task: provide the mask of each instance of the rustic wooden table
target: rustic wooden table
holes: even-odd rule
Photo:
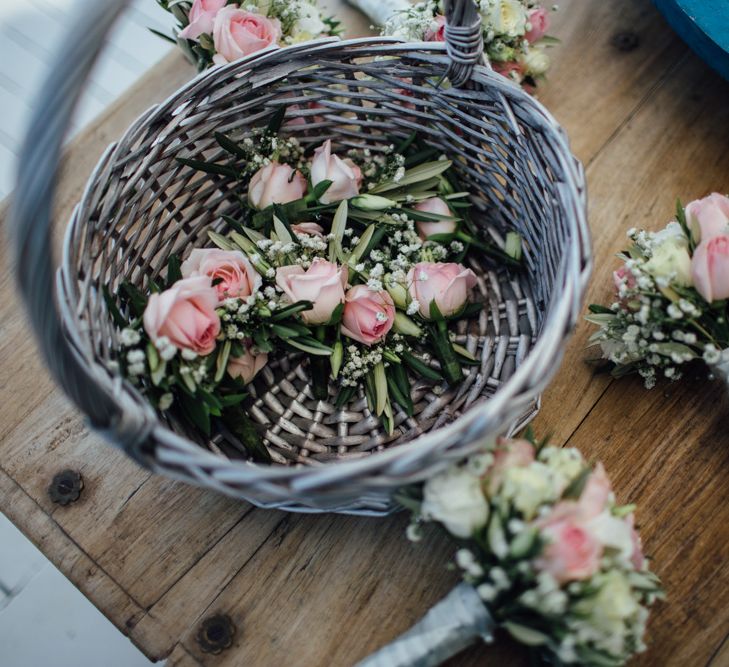
[[[88,431],[81,417],[46,377],[16,298],[7,262],[0,278],[0,362],[0,509],[151,659],[169,658],[168,665],[348,666],[405,630],[452,587],[457,576],[444,568],[453,548],[435,536],[416,546],[404,539],[405,516],[383,519],[296,515],[261,510],[186,485],[151,476]],[[553,50],[554,64],[540,97],[569,132],[574,150],[587,169],[596,268],[588,300],[608,299],[614,253],[623,246],[625,230],[632,226],[659,227],[671,217],[675,195],[687,200],[715,190],[729,191],[729,86],[692,55],[661,19],[648,0],[562,0],[552,31],[563,43]],[[607,464],[620,499],[637,502],[646,547],[667,587],[668,601],[657,606],[650,625],[649,649],[635,664],[662,666],[729,665],[729,398],[724,388],[699,370],[680,384],[645,391],[638,380],[612,381],[584,364],[589,327],[582,322],[571,342],[561,371],[545,396],[537,428]],[[174,54],[155,68],[68,148],[57,205],[58,220],[65,221],[103,147],[119,136],[135,116],[185,82],[193,73],[182,57]],[[231,646],[217,655],[203,652],[197,638],[202,622],[219,614],[228,615],[236,629]],[[63,507],[51,503],[47,488],[56,471],[68,468],[80,471],[86,484],[79,502]],[[459,656],[452,664],[524,664],[523,653],[505,640],[496,647],[477,647]],[[352,36],[367,33],[366,21],[348,8],[337,7]]]

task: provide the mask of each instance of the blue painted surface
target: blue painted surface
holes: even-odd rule
[[[729,0],[654,0],[655,4],[669,23],[689,46],[706,62],[729,81]]]

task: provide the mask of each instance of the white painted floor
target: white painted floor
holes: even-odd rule
[[[0,513],[0,667],[40,667],[46,665],[61,667],[140,667],[152,664]],[[35,94],[68,29],[70,9],[82,0],[0,0],[0,200],[12,191],[17,154]],[[110,35],[106,50],[97,64],[78,110],[72,132],[77,132],[170,50],[170,45],[148,31],[149,26],[167,33],[172,23],[171,17],[152,0],[135,0]]]

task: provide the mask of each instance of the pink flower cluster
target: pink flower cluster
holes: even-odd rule
[[[280,20],[271,18],[241,8],[237,5],[227,5],[225,0],[194,0],[189,15],[189,24],[180,33],[180,37],[196,41],[204,34],[212,34],[216,54],[212,60],[218,65],[234,61],[279,42],[282,36]]]
[[[246,298],[256,293],[261,285],[262,279],[242,252],[211,249],[195,249],[181,266],[182,278],[165,291],[151,294],[143,317],[144,328],[153,343],[157,344],[163,337],[178,349],[204,356],[213,353],[221,328],[221,321],[216,309],[221,302],[229,298]],[[229,360],[227,370],[232,377],[239,377],[246,383],[250,382],[256,374],[266,364],[267,355],[254,352],[249,344],[243,355]]]
[[[611,484],[601,463],[590,474],[579,497],[574,500],[561,500],[551,507],[548,513],[537,520],[535,524],[547,544],[535,563],[538,570],[548,572],[561,584],[571,581],[589,579],[600,570],[600,561],[606,548],[615,546],[611,541],[610,533],[623,532],[629,542],[629,560],[636,569],[642,569],[644,562],[640,538],[634,528],[634,519],[632,513],[623,519],[611,515],[608,501],[611,493]],[[485,475],[486,491],[492,496],[497,493],[507,472],[513,468],[526,468],[535,462],[535,447],[527,440],[501,440],[494,455],[494,462]]]
[[[706,301],[710,302],[729,298],[729,198],[716,192],[705,198],[690,203],[685,207],[686,221],[698,243],[694,251],[691,262],[691,273],[694,286]]]

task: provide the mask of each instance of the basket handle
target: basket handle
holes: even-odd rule
[[[469,80],[476,64],[485,64],[482,20],[474,0],[445,0],[445,14],[446,18],[445,33],[446,50],[450,60],[447,76],[454,87],[461,87]]]
[[[55,295],[55,271],[52,236],[52,209],[60,165],[62,144],[85,82],[110,28],[129,0],[88,0],[77,4],[75,19],[62,42],[63,58],[60,53],[34,102],[32,115],[19,157],[17,179],[8,220],[9,235],[14,258],[16,279],[46,364],[53,377],[69,397],[89,418],[92,426],[139,461],[143,462],[142,445],[147,441],[154,424],[152,409],[138,403],[94,361],[91,352],[74,345],[64,330]]]

